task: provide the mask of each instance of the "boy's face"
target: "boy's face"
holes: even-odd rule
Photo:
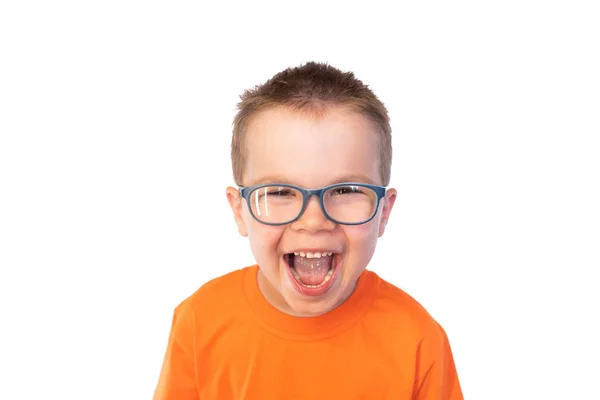
[[[252,216],[246,202],[236,188],[228,187],[227,194],[240,234],[248,237],[253,254],[259,266],[258,284],[266,299],[280,310],[291,315],[314,316],[323,314],[337,307],[351,295],[359,277],[374,254],[377,240],[383,233],[396,197],[396,191],[390,188],[380,203],[374,218],[365,224],[352,226],[337,224],[327,219],[322,211],[317,197],[311,196],[304,212],[298,220],[283,226],[269,226],[256,221]],[[373,126],[364,116],[341,107],[331,109],[319,119],[284,108],[266,110],[255,117],[249,125],[246,138],[247,160],[244,171],[243,185],[250,186],[262,183],[287,183],[310,189],[341,182],[359,182],[380,185],[378,138]],[[335,269],[325,291],[303,290],[290,268],[290,255],[299,252],[296,263],[316,261],[298,257],[313,250],[325,250],[332,253],[331,270]]]

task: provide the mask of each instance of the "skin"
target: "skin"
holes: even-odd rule
[[[383,235],[397,194],[395,189],[388,189],[385,197],[380,203],[376,216],[368,223],[355,226],[338,225],[326,218],[322,212],[317,198],[312,196],[302,217],[293,223],[283,226],[267,226],[253,219],[245,201],[237,188],[227,187],[226,194],[240,234],[248,239],[254,256],[259,266],[258,285],[267,301],[282,312],[290,315],[306,317],[322,315],[337,307],[350,297],[360,276],[373,256],[378,238]],[[247,164],[244,170],[243,185],[249,186],[261,183],[290,183],[306,188],[319,188],[333,183],[355,181],[380,185],[378,138],[373,126],[364,116],[341,106],[332,107],[319,118],[280,107],[262,111],[249,124],[246,138],[247,150]],[[342,260],[341,269],[329,290],[321,296],[308,296],[300,294],[291,282],[283,256],[287,253],[309,248],[328,248],[340,253]]]

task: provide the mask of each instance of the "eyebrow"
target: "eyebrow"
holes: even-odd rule
[[[340,183],[349,182],[355,182],[371,184],[377,185],[378,184],[371,179],[364,175],[360,174],[353,174],[349,175],[345,175],[333,180],[324,186]],[[252,182],[249,186],[262,185],[260,184],[269,183],[297,184],[280,175],[273,175],[271,176],[265,176],[258,179]]]

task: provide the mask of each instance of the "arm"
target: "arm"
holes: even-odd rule
[[[189,310],[185,310],[181,304],[174,313],[171,329],[166,352],[156,389],[154,393],[153,400],[198,400],[199,398],[196,386],[195,377],[195,364],[193,346],[193,340],[194,336],[193,313]]]
[[[442,342],[436,357],[416,383],[413,395],[413,400],[464,400],[451,349],[446,333],[440,327],[442,334]]]

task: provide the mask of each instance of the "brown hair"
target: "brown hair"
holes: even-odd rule
[[[356,78],[352,72],[344,72],[325,63],[310,62],[296,67],[291,67],[278,73],[264,83],[244,92],[240,97],[241,101],[237,105],[237,113],[233,122],[233,134],[231,146],[231,154],[234,179],[237,185],[242,185],[243,169],[247,158],[244,140],[249,122],[253,116],[269,108],[283,106],[295,110],[309,113],[317,117],[324,114],[329,106],[348,106],[364,115],[378,128],[379,138],[378,145],[380,161],[380,173],[383,185],[388,185],[390,180],[392,155],[391,128],[388,113],[384,105],[376,96],[369,87]]]

